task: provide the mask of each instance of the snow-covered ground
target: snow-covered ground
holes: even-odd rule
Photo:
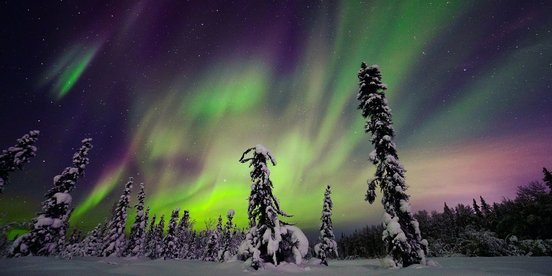
[[[284,273],[319,275],[441,275],[552,275],[552,257],[464,257],[434,258],[435,266],[427,267],[413,266],[398,270],[389,270],[382,268],[380,260],[369,259],[338,261],[330,261],[330,267],[325,267],[314,264],[306,264],[301,266],[289,265],[282,265],[277,268],[267,267],[262,271],[250,271],[243,262],[214,263],[197,261],[161,260],[138,259],[98,258],[89,257],[70,260],[45,257],[25,257],[14,259],[0,259],[0,275],[92,275],[96,276],[110,274],[139,275],[153,275],[157,276],[168,275],[222,275],[226,276],[235,275],[279,274]]]

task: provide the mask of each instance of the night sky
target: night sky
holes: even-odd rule
[[[363,119],[356,108],[357,74],[361,61],[380,65],[393,115],[399,156],[405,168],[413,209],[442,209],[443,204],[469,203],[481,194],[489,203],[514,196],[516,187],[541,178],[542,166],[552,167],[552,1],[162,1],[1,1],[0,6],[0,148],[7,148],[29,130],[40,129],[38,155],[20,172],[14,172],[0,199],[0,222],[29,220],[36,213],[53,177],[71,164],[71,156],[85,136],[95,139],[90,165],[74,191],[72,225],[88,230],[107,216],[129,176],[146,185],[147,203],[154,213],[168,215],[173,208],[189,209],[199,228],[231,208],[236,209],[236,221],[243,227],[247,220],[247,199],[250,189],[249,168],[237,161],[245,149],[260,143],[270,149],[279,163],[270,169],[275,191],[283,210],[295,216],[287,220],[307,230],[318,228],[325,186],[332,185],[334,205],[334,226],[338,232],[381,221],[380,196],[373,206],[364,201],[367,180],[375,170],[367,159],[372,147],[363,129]]]

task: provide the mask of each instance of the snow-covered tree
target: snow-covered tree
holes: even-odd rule
[[[114,210],[112,217],[107,226],[107,230],[103,240],[102,253],[101,255],[105,257],[120,257],[124,252],[126,239],[125,236],[125,231],[127,216],[127,212],[130,205],[130,198],[133,181],[131,176],[125,186],[123,193],[120,197],[118,202]]]
[[[179,248],[179,251],[178,258],[183,259],[188,258],[188,255],[190,247],[189,241],[190,237],[190,231],[191,225],[189,211],[184,209],[183,214],[183,215],[178,225],[177,232],[178,244],[177,248]]]
[[[371,142],[375,148],[369,155],[370,161],[377,166],[375,177],[368,182],[368,190],[366,196],[366,200],[373,204],[376,196],[375,191],[378,185],[383,192],[382,201],[384,208],[384,228],[383,237],[388,253],[386,264],[391,267],[402,267],[417,263],[426,264],[427,241],[422,239],[418,223],[413,216],[409,202],[409,196],[406,192],[407,188],[405,181],[405,171],[399,161],[395,143],[393,142],[394,134],[391,117],[391,110],[388,106],[384,91],[388,88],[381,82],[381,74],[378,66],[368,66],[363,62],[358,75],[360,88],[357,97],[359,101],[358,109],[362,110],[362,116],[367,119],[364,131],[371,134]]]
[[[212,230],[214,231],[208,231],[210,232],[207,239],[207,244],[205,252],[204,252],[202,260],[207,261],[216,261],[217,259],[218,249],[218,245],[219,237],[216,230]]]
[[[154,259],[160,258],[163,254],[163,242],[165,223],[164,215],[161,215],[160,219],[158,224],[157,224],[152,237],[152,250],[149,256],[147,256],[151,258]]]
[[[80,230],[74,228],[69,238],[61,255],[63,258],[70,259],[75,256],[81,256],[81,243],[80,245],[81,238],[81,234]]]
[[[60,253],[60,245],[65,239],[66,228],[71,210],[70,206],[72,199],[70,192],[74,189],[76,182],[84,173],[86,166],[89,162],[88,153],[92,147],[91,138],[82,140],[82,145],[78,151],[73,155],[73,166],[65,168],[61,174],[54,177],[53,182],[53,186],[45,195],[46,200],[42,204],[42,210],[39,214],[33,221],[33,226],[30,233],[20,236],[14,243],[10,251],[10,256],[14,257],[30,255],[54,255]]]
[[[200,259],[198,258],[202,256],[202,254],[198,248],[201,244],[200,241],[201,237],[194,231],[192,231],[188,239],[188,250],[186,253],[186,258],[189,259]]]
[[[30,159],[36,155],[37,148],[34,144],[37,142],[39,133],[41,133],[37,130],[33,130],[26,134],[22,137],[18,139],[16,145],[8,148],[7,150],[3,150],[0,154],[0,195],[3,191],[4,185],[8,183],[8,174],[16,170],[21,170],[26,163],[30,162]]]
[[[236,248],[233,243],[234,235],[233,230],[234,232],[234,226],[232,221],[235,213],[234,209],[230,209],[227,213],[227,221],[225,227],[223,231],[223,236],[221,240],[221,248],[219,251],[218,258],[220,262],[228,261],[232,256],[236,254]]]
[[[157,223],[156,219],[156,215],[154,214],[150,223],[149,229],[148,230],[146,234],[145,243],[145,256],[153,259],[155,255],[157,245],[155,243],[155,239],[156,223]]]
[[[134,223],[132,227],[127,245],[124,256],[144,256],[145,252],[146,227],[148,219],[149,211],[149,207],[144,213],[145,193],[144,184],[140,183],[140,189],[138,195],[138,202],[136,206],[137,213],[136,214]]]
[[[71,244],[73,244],[80,243],[81,239],[82,233],[80,230],[75,228],[72,232],[69,239],[68,243]]]
[[[164,259],[174,259],[178,258],[179,253],[178,247],[177,224],[179,217],[179,208],[173,210],[171,215],[171,219],[169,221],[167,233],[163,240],[163,251],[162,255]]]
[[[321,224],[320,229],[319,242],[315,245],[314,250],[317,257],[321,259],[321,264],[328,266],[327,259],[329,257],[338,257],[337,249],[337,245],[333,231],[332,218],[331,220],[333,204],[331,197],[331,189],[328,184],[324,196],[323,211],[322,209]]]
[[[209,235],[208,236],[207,249],[204,254],[203,259],[205,261],[217,261],[221,243],[223,229],[222,228],[222,218],[219,214],[218,221],[216,228],[212,231],[208,231]]]
[[[221,215],[219,215],[217,222],[216,228],[215,229],[217,233],[221,234],[223,231],[223,220]]]
[[[269,177],[270,173],[266,163],[270,161],[274,165],[276,165],[276,160],[268,150],[262,145],[258,145],[246,150],[242,155],[239,161],[242,163],[248,163],[252,170],[250,174],[252,184],[249,199],[248,216],[250,229],[245,239],[240,246],[239,254],[241,259],[247,259],[251,258],[251,266],[255,269],[260,268],[264,262],[271,262],[276,265],[283,261],[293,261],[300,264],[308,249],[308,242],[299,228],[292,226],[280,221],[278,217],[283,216],[290,217],[286,213],[281,210],[278,201],[272,192],[273,185]],[[253,153],[251,157],[246,157],[249,153]]]
[[[102,243],[102,224],[100,223],[91,231],[87,234],[85,238],[81,241],[80,246],[80,252],[79,256],[100,256]]]

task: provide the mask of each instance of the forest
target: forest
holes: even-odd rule
[[[445,201],[443,211],[431,211],[421,210],[414,214],[420,225],[420,229],[429,243],[429,256],[517,256],[521,255],[538,256],[552,256],[552,189],[552,174],[544,167],[542,181],[534,181],[518,187],[516,196],[513,200],[504,198],[501,202],[487,203],[483,197],[474,198],[471,205],[459,204],[451,209]],[[385,255],[384,245],[380,238],[380,234],[383,230],[381,226],[367,226],[349,235],[342,235],[338,241],[339,254],[344,258],[355,258],[362,257],[367,258],[380,257]]]

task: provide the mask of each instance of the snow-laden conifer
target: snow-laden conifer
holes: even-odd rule
[[[242,163],[248,163],[252,170],[250,174],[252,184],[249,199],[248,216],[250,229],[245,239],[240,246],[239,253],[241,259],[251,259],[251,266],[255,269],[260,268],[264,262],[271,262],[276,265],[283,261],[287,261],[301,263],[308,250],[308,241],[300,229],[280,221],[278,217],[283,216],[290,217],[286,213],[281,210],[278,201],[272,192],[273,185],[269,177],[270,173],[267,162],[270,162],[276,166],[276,160],[268,150],[262,145],[258,145],[246,150],[242,155],[239,161]],[[253,156],[246,156],[251,152]]]
[[[82,245],[80,244],[81,238],[81,234],[80,230],[76,229],[73,229],[73,230],[67,242],[66,244],[65,242],[65,247],[61,255],[63,258],[70,259],[75,256],[81,256],[81,251],[82,251],[80,247]]]
[[[17,144],[4,150],[0,153],[0,195],[3,191],[4,185],[8,183],[8,174],[16,170],[21,170],[26,163],[30,162],[30,159],[36,155],[37,148],[35,145],[38,139],[39,131],[35,129],[17,140]]]
[[[178,245],[179,252],[178,253],[178,258],[183,259],[188,258],[190,247],[190,235],[191,225],[189,211],[184,209],[182,217],[178,225],[177,231]]]
[[[133,181],[131,176],[125,186],[123,193],[120,197],[113,214],[107,226],[107,230],[103,240],[102,256],[107,257],[115,256],[120,257],[124,253],[126,241],[125,235],[125,231],[127,216],[127,212],[130,205],[130,198]]]
[[[156,215],[154,214],[151,220],[150,225],[146,234],[145,243],[145,256],[154,259],[155,253],[156,252],[155,235],[157,222],[156,219]]]
[[[73,155],[73,166],[65,168],[61,174],[54,177],[53,182],[53,186],[45,195],[46,200],[42,204],[42,210],[39,214],[33,221],[33,225],[30,233],[21,236],[14,242],[10,252],[10,256],[14,257],[30,255],[54,255],[62,252],[60,247],[65,239],[65,235],[69,217],[71,211],[70,207],[72,199],[70,192],[74,189],[76,182],[84,173],[86,166],[89,162],[88,153],[92,147],[91,138],[82,140],[82,145],[78,151]]]
[[[218,248],[218,235],[216,230],[212,230],[214,231],[209,231],[207,238],[207,242],[206,249],[204,252],[202,260],[207,261],[215,261],[217,260]]]
[[[82,232],[78,229],[74,228],[72,232],[68,241],[69,244],[73,244],[80,243],[80,242],[82,238]]]
[[[144,256],[145,252],[146,227],[148,219],[149,211],[149,207],[144,213],[145,195],[145,188],[143,183],[140,183],[140,189],[138,195],[138,203],[136,204],[136,208],[137,212],[135,218],[134,224],[132,226],[128,242],[126,247],[125,256]]]
[[[409,196],[406,192],[407,188],[405,181],[405,171],[399,161],[395,144],[393,140],[395,135],[392,125],[391,110],[388,106],[384,91],[388,88],[381,82],[381,74],[378,66],[368,66],[363,62],[358,75],[360,88],[357,97],[359,101],[358,109],[362,110],[362,116],[367,119],[365,126],[365,132],[372,134],[370,140],[375,148],[369,155],[369,159],[376,167],[375,177],[368,182],[368,190],[366,196],[366,200],[373,204],[376,196],[375,191],[377,186],[383,191],[382,200],[384,208],[384,229],[383,236],[388,255],[386,259],[386,264],[391,267],[402,267],[417,263],[426,264],[427,241],[422,239],[418,223],[412,213],[409,201]]]
[[[101,251],[101,247],[103,243],[102,234],[102,224],[98,224],[95,228],[88,233],[85,238],[81,241],[80,246],[80,252],[79,256],[94,256],[92,257],[100,256]]]
[[[324,197],[323,207],[321,219],[320,234],[318,239],[318,243],[315,245],[314,250],[317,257],[321,260],[321,264],[328,266],[327,258],[336,257],[338,256],[337,249],[337,245],[333,231],[332,218],[331,220],[333,204],[331,197],[331,189],[329,185],[328,185],[325,192]]]
[[[194,231],[191,231],[188,240],[188,250],[186,253],[186,258],[189,259],[198,259],[202,256],[201,251],[197,248],[201,245],[200,241],[201,237]]]
[[[149,257],[153,259],[155,259],[160,258],[163,254],[163,249],[164,245],[163,242],[164,236],[165,220],[164,215],[161,215],[159,222],[156,226],[153,234],[152,241],[152,249],[151,253]]]
[[[178,249],[177,225],[179,217],[179,208],[173,210],[169,221],[167,233],[163,240],[163,251],[162,255],[164,259],[177,259],[179,254]]]
[[[222,218],[219,214],[218,221],[216,227],[213,231],[208,231],[208,238],[207,247],[203,257],[203,260],[208,261],[217,261],[218,259],[218,253],[219,253],[222,236],[223,229],[222,228]]]
[[[229,260],[232,256],[236,254],[236,248],[233,243],[234,238],[234,226],[232,221],[235,213],[234,209],[230,209],[227,213],[227,221],[225,225],[223,232],[223,236],[221,240],[221,249],[219,250],[218,257],[219,261],[222,262]]]

